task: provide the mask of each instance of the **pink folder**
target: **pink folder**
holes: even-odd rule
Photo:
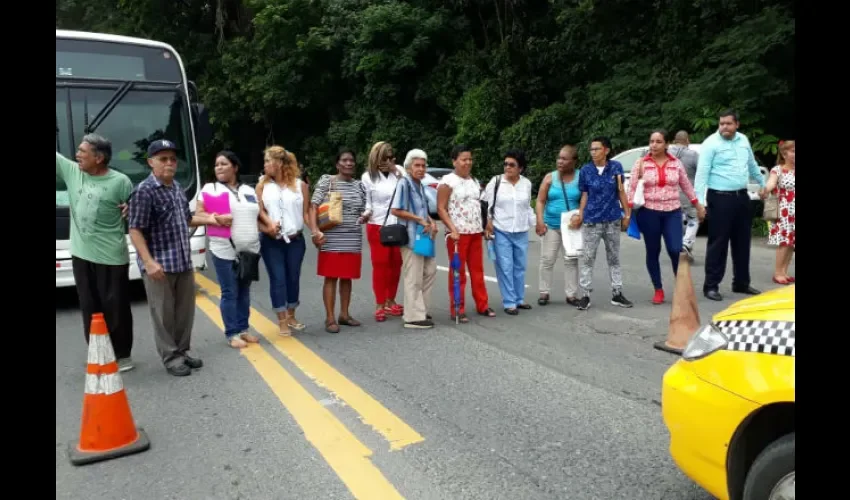
[[[209,213],[214,213],[218,215],[226,215],[231,213],[229,193],[225,192],[218,195],[214,195],[204,192],[203,197],[205,211]],[[229,239],[231,236],[231,227],[225,227],[208,225],[207,228],[208,235],[214,237],[220,237]]]

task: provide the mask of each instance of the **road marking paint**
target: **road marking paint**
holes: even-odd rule
[[[341,400],[359,414],[362,422],[370,426],[390,443],[390,451],[399,450],[410,445],[423,442],[425,438],[355,384],[345,377],[297,339],[293,337],[280,337],[278,324],[268,318],[259,311],[252,307],[249,322],[253,328],[319,386],[327,390],[333,395]],[[219,285],[200,273],[196,273],[196,283],[210,294],[220,298],[220,289]]]
[[[498,283],[498,279],[494,277],[486,276],[485,274],[484,279],[484,280],[489,282]],[[443,266],[438,265],[437,267],[436,265],[437,270],[448,272],[450,271],[450,268]],[[468,270],[466,274],[468,278],[470,276]],[[528,286],[526,283],[525,288],[529,288],[529,284]]]
[[[401,495],[374,464],[369,460],[373,452],[361,442],[324,406],[318,401],[259,344],[254,344],[239,351],[251,364],[303,430],[307,439],[318,451],[356,499],[404,499]],[[205,296],[199,294],[196,298],[196,305],[203,312],[223,331],[224,327],[218,306]]]

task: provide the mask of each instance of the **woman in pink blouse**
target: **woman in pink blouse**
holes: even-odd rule
[[[637,160],[631,172],[628,196],[629,207],[634,208],[634,198],[639,179],[643,179],[644,191],[644,205],[637,210],[636,222],[643,236],[646,250],[646,264],[655,292],[652,302],[657,305],[663,303],[665,298],[661,279],[660,261],[661,243],[662,237],[676,275],[678,269],[679,255],[682,250],[683,228],[679,192],[680,188],[696,208],[698,219],[703,222],[705,214],[704,208],[698,201],[685,169],[681,162],[667,152],[668,141],[666,131],[656,130],[651,133],[649,144],[649,153],[644,157]]]

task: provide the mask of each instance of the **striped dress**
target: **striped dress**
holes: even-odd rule
[[[321,247],[321,252],[346,253],[362,253],[362,225],[358,224],[358,220],[365,210],[366,200],[365,188],[360,180],[354,179],[345,182],[336,176],[324,175],[317,183],[310,202],[317,207],[328,200],[328,193],[331,188],[331,179],[333,178],[333,191],[342,193],[343,201],[343,223],[331,229],[324,232],[326,243]]]

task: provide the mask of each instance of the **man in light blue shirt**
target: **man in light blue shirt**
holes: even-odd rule
[[[738,114],[733,110],[726,110],[719,115],[719,129],[702,143],[695,179],[695,190],[700,203],[708,207],[709,223],[705,267],[704,295],[711,300],[720,301],[722,297],[717,289],[725,274],[728,252],[731,243],[733,267],[732,292],[754,295],[762,293],[750,285],[749,265],[751,241],[751,223],[752,217],[747,189],[749,178],[755,179],[762,188],[760,195],[764,197],[765,180],[758,167],[748,138],[737,131],[739,126]]]

